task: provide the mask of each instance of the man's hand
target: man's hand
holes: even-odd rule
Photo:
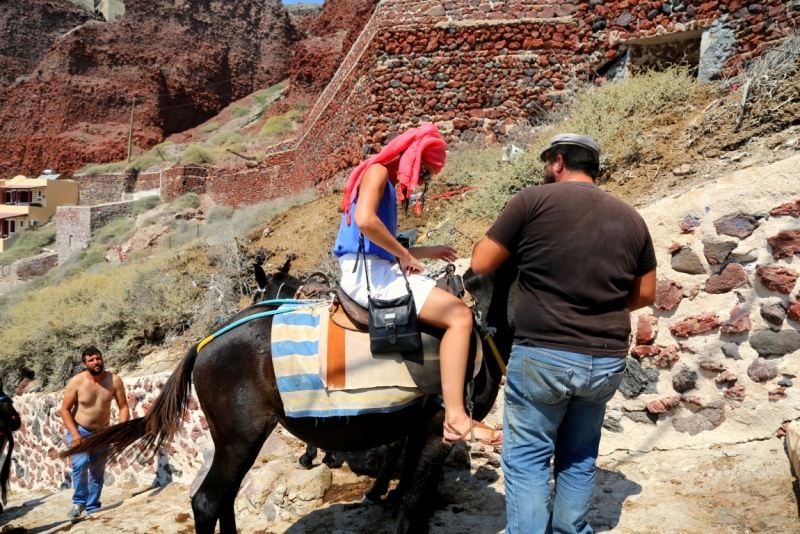
[[[440,245],[441,246],[423,247],[416,247],[409,249],[410,254],[416,258],[419,259],[425,258],[442,260],[448,262],[454,261],[458,258],[456,249],[450,246]]]

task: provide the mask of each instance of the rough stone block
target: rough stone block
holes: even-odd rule
[[[742,239],[750,236],[759,224],[754,216],[742,214],[737,214],[724,217],[715,222],[715,227],[718,234],[725,235]]]
[[[673,376],[672,381],[673,388],[680,394],[695,388],[698,376],[696,371],[683,367],[680,371]]]
[[[694,275],[706,273],[706,269],[698,255],[694,251],[687,247],[682,247],[677,253],[672,256],[671,263],[672,269],[676,271]]]
[[[786,310],[780,304],[772,303],[764,303],[760,309],[760,314],[763,319],[769,323],[776,326],[780,326],[783,322],[786,316]]]
[[[684,296],[683,288],[681,284],[675,281],[668,279],[661,279],[657,281],[656,288],[656,294],[654,306],[657,308],[665,310],[671,310],[680,303]]]
[[[751,285],[747,274],[743,267],[737,263],[729,263],[718,273],[710,276],[705,285],[705,292],[712,294],[718,294],[725,293],[738,288],[749,288]]]
[[[737,247],[738,243],[731,241],[703,240],[704,250],[704,255],[709,264],[714,265],[719,265],[723,264],[733,250]]]
[[[731,310],[729,319],[722,323],[720,327],[720,332],[726,334],[736,334],[748,331],[753,327],[750,318],[750,311],[746,309],[736,306]]]
[[[793,257],[795,254],[800,252],[800,229],[796,229],[789,231],[781,231],[775,236],[766,239],[772,248],[773,259],[777,260],[788,257]]]
[[[717,328],[720,324],[717,314],[712,312],[704,312],[699,315],[691,316],[670,326],[670,330],[673,335],[680,337],[687,337],[707,332]]]
[[[639,345],[647,345],[653,341],[658,331],[658,318],[653,315],[646,314],[638,317],[637,324],[636,343]]]
[[[800,332],[793,329],[783,329],[779,331],[765,330],[756,332],[750,336],[749,341],[752,348],[762,357],[773,357],[782,356],[800,349]]]
[[[766,382],[775,378],[778,374],[778,367],[776,363],[759,357],[755,359],[747,369],[747,373],[751,380],[758,382]]]
[[[759,266],[756,271],[756,274],[760,279],[763,286],[770,291],[786,294],[790,294],[800,274],[797,271],[789,267],[781,266]]]

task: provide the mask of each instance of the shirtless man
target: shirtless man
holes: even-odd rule
[[[84,371],[73,377],[66,386],[61,412],[61,416],[68,431],[67,440],[69,446],[80,444],[83,439],[108,426],[110,422],[111,400],[115,399],[119,408],[119,423],[129,420],[129,409],[122,380],[117,375],[105,371],[101,351],[91,345],[82,352],[82,360]],[[84,509],[88,515],[101,508],[100,497],[104,480],[105,460],[98,460],[105,450],[88,455],[82,454],[72,456],[73,483],[74,487],[73,505],[67,516],[71,518],[79,518]]]

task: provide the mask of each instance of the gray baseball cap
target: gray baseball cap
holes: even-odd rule
[[[590,137],[576,134],[567,133],[554,136],[551,140],[550,147],[542,152],[540,155],[540,159],[544,161],[547,150],[558,145],[564,145],[564,144],[580,146],[588,149],[595,153],[599,160],[601,153],[601,149],[598,143]]]

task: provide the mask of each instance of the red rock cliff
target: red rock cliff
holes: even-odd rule
[[[0,97],[0,175],[15,173],[33,174],[50,167],[67,174],[87,164],[118,160],[125,157],[127,132],[133,98],[138,99],[134,119],[134,143],[146,149],[170,133],[184,130],[211,118],[230,102],[288,77],[294,45],[300,37],[279,0],[128,0],[124,17],[117,23],[81,26],[55,43],[46,54],[29,81],[10,86]]]

